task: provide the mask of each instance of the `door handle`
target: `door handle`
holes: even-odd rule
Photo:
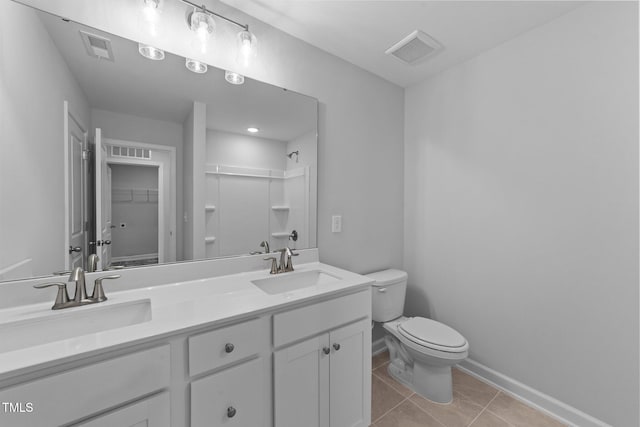
[[[82,248],[80,246],[72,247],[74,246],[69,246],[69,254],[70,254],[74,252],[82,252]]]

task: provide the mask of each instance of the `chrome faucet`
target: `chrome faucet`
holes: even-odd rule
[[[294,271],[292,260],[292,256],[298,256],[298,254],[293,252],[288,246],[286,248],[279,250],[280,254],[280,262],[279,273]]]
[[[102,286],[102,281],[106,279],[115,279],[120,278],[120,275],[103,276],[95,279],[93,291],[91,296],[87,296],[85,276],[84,272],[81,267],[76,267],[71,274],[69,278],[69,282],[75,282],[76,286],[74,297],[71,301],[69,298],[67,288],[67,283],[59,282],[49,283],[34,285],[34,288],[40,289],[53,286],[58,286],[58,292],[52,309],[55,310],[102,302],[107,299]]]
[[[75,282],[76,287],[74,296],[73,300],[77,305],[81,305],[82,302],[88,299],[87,294],[86,287],[85,276],[84,272],[81,267],[76,267],[72,272],[69,278],[68,282]]]
[[[96,254],[90,254],[88,257],[87,262],[88,266],[87,267],[87,272],[96,272],[99,259],[98,255]]]
[[[260,251],[253,251],[249,253],[251,255],[264,254],[262,253],[266,254],[270,253],[269,243],[266,241],[262,241],[259,246],[265,249],[265,251],[264,252]]]

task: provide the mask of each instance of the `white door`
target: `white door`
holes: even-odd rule
[[[329,404],[328,400],[329,384],[329,362],[330,354],[328,333],[274,352],[274,393],[275,425],[279,427],[329,427]]]
[[[99,258],[98,269],[103,270],[108,269],[111,264],[111,227],[112,223],[111,214],[112,209],[111,204],[111,169],[107,162],[107,149],[102,142],[101,128],[96,128],[95,141],[96,163],[95,167],[96,173],[95,187],[96,193],[96,234],[95,249]]]
[[[87,133],[85,129],[69,110],[69,105],[65,100],[64,107],[65,151],[65,163],[67,184],[65,194],[66,203],[65,246],[65,269],[71,270],[77,267],[84,267],[84,260],[87,256],[86,227],[86,187],[87,163],[88,159],[86,155],[87,143]]]
[[[365,427],[370,425],[370,419],[371,403],[369,393],[364,392],[370,390],[370,366],[365,362],[370,359],[366,346],[368,341],[366,334],[371,334],[371,328],[369,320],[364,320],[330,332],[330,340],[331,350],[329,383],[330,387],[330,427]]]

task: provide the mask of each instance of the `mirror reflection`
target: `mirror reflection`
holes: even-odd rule
[[[0,106],[2,113],[0,187],[0,281],[51,274],[78,266],[87,267],[88,254],[98,254],[98,270],[264,252],[282,247],[303,248],[316,247],[317,127],[317,100],[248,78],[240,85],[227,84],[224,71],[210,66],[204,74],[188,70],[185,58],[165,52],[164,60],[150,60],[139,54],[139,44],[11,2],[4,2],[1,32],[5,42],[0,65]]]

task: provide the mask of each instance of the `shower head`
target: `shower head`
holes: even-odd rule
[[[292,151],[292,152],[287,154],[287,157],[290,159],[292,159],[295,154],[296,158],[296,164],[298,161],[299,152],[297,149],[296,151]]]

